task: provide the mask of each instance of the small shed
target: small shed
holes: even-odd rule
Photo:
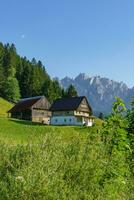
[[[38,96],[34,97],[22,99],[16,103],[16,104],[13,108],[8,111],[8,113],[11,113],[11,117],[14,118],[20,119],[33,121],[34,122],[38,122],[46,124],[48,124],[50,123],[51,111],[49,111],[50,105],[50,104],[46,97],[44,96]]]

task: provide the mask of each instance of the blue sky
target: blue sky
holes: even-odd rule
[[[86,73],[91,76],[94,75],[101,75],[119,81],[123,81],[127,83],[129,87],[134,86],[134,0],[0,0],[0,41],[4,43],[14,43],[19,54],[30,59],[34,57],[41,60],[46,67],[48,72],[52,77],[57,76],[60,78],[67,76],[74,77],[81,72]]]

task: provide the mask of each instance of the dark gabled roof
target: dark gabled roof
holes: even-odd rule
[[[7,112],[11,113],[9,112],[13,113],[11,112],[16,112],[29,109],[38,101],[45,96],[37,96],[35,97],[34,97],[22,99],[20,101],[19,100],[17,104],[16,102],[16,105]]]
[[[69,110],[67,111],[72,110],[76,110],[79,106],[81,102],[84,98],[86,98],[85,96],[81,96],[79,97],[70,97],[60,98],[54,101],[54,102],[50,108],[50,111],[64,111]],[[88,104],[88,101],[87,102]]]

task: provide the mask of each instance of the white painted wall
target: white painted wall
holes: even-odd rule
[[[76,117],[74,116],[52,116],[51,119],[51,123],[50,121],[51,125],[80,125],[80,126],[84,124],[82,122],[78,122]]]
[[[84,117],[82,121],[83,122],[78,122],[77,119],[77,117],[73,116],[52,116],[50,122],[51,125],[70,125],[83,126],[85,122],[84,119]],[[92,120],[89,120],[87,124],[87,126],[92,126],[93,124]]]
[[[91,127],[92,125],[93,127],[93,121],[90,121],[89,119],[87,126]]]

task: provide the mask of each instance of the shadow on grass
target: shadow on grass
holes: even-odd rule
[[[79,131],[83,130],[88,131],[86,130],[91,130],[92,127],[82,126],[71,126],[59,125],[55,126],[51,125],[46,125],[41,123],[29,121],[27,120],[21,120],[13,118],[9,118],[9,122],[10,120],[11,122],[23,125],[30,126],[45,126],[49,127],[62,128],[69,128],[67,127],[71,128],[72,127],[75,131]]]
[[[75,125],[74,130],[79,132],[80,131],[82,130],[87,133],[88,132],[93,131],[91,130],[95,130],[99,128],[98,126],[92,125],[94,126],[89,127],[91,126],[87,127],[89,126],[76,126]]]
[[[12,118],[8,119],[13,122],[19,124],[32,126],[30,125],[34,126],[32,125],[37,126],[38,125],[39,126],[43,126],[45,125],[40,123],[34,122],[33,122],[26,120],[20,120]]]
[[[81,130],[89,130],[90,128],[91,127],[83,126],[74,126],[74,130],[78,131]]]

